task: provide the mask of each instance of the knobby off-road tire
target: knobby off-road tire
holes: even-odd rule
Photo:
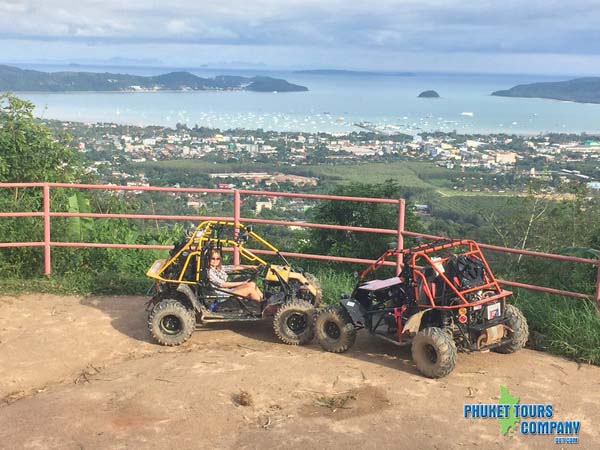
[[[508,317],[507,325],[510,329],[505,331],[505,337],[512,337],[512,342],[503,345],[494,349],[495,352],[507,354],[516,352],[517,351],[524,347],[528,339],[529,334],[528,325],[526,319],[520,310],[516,307],[512,305],[507,305],[505,312]]]
[[[167,299],[159,302],[151,311],[148,318],[148,326],[153,337],[162,345],[171,346],[181,345],[189,339],[194,331],[195,327],[195,316],[193,312],[184,306],[181,302],[171,299]]]
[[[315,288],[316,292],[313,303],[314,306],[317,307],[319,306],[322,299],[322,288],[320,283],[318,279],[313,275],[309,273],[305,273],[304,275],[308,282]]]
[[[316,320],[315,329],[318,342],[324,350],[335,353],[339,353],[346,352],[355,343],[356,337],[356,329],[347,311],[341,306],[331,306],[322,310],[318,315]]]
[[[425,376],[431,378],[440,378],[446,376],[454,369],[457,358],[457,349],[453,337],[442,329],[437,327],[429,327],[420,331],[415,337],[412,343],[412,358],[418,370]]]
[[[310,343],[314,337],[314,321],[315,309],[311,303],[303,300],[296,299],[280,306],[274,317],[273,322],[274,332],[281,341],[289,345],[304,345]]]

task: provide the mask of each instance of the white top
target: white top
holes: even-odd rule
[[[218,287],[223,287],[224,283],[227,282],[228,274],[231,270],[232,266],[226,265],[220,269],[216,268],[209,268],[208,273],[208,278],[210,282],[214,285]]]

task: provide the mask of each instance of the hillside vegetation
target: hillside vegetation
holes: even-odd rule
[[[308,91],[306,87],[289,83],[285,80],[268,77],[247,77],[219,75],[213,78],[202,78],[188,72],[173,72],[156,76],[142,76],[125,74],[80,72],[60,72],[50,73],[32,70],[24,70],[10,66],[0,65],[0,91],[89,91],[182,90],[227,90],[234,89],[261,92],[285,92]]]
[[[520,85],[515,86],[507,90],[501,90],[493,92],[492,95],[496,96],[513,97],[542,98],[585,103],[600,103],[600,77],[585,77],[566,81],[554,82],[542,82]]]
[[[432,165],[398,161],[392,164],[372,164],[331,167],[314,166],[289,168],[313,173],[333,182],[326,191],[340,195],[419,199],[428,198],[431,214],[418,216],[408,204],[406,229],[459,237],[470,237],[484,242],[512,247],[575,255],[596,260],[600,253],[600,215],[597,199],[589,197],[585,191],[573,191],[574,199],[559,201],[541,196],[516,197],[442,196],[437,192],[460,173],[444,178],[441,169]],[[52,248],[52,278],[43,277],[43,250],[35,247],[0,248],[0,284],[5,292],[28,290],[87,293],[144,293],[152,283],[143,276],[153,260],[166,255],[166,251],[126,250],[91,248]],[[7,95],[0,97],[0,182],[71,181],[95,182],[85,172],[86,163],[70,145],[69,136],[55,136],[32,117],[32,103]],[[518,300],[535,332],[532,345],[584,361],[600,364],[599,346],[600,320],[591,301],[519,293]],[[200,211],[188,206],[186,197],[176,197],[160,192],[149,193],[85,191],[64,188],[52,190],[51,211],[64,212],[232,215],[231,198],[217,195],[208,198]],[[181,238],[187,224],[170,221],[146,221],[123,219],[52,218],[52,241],[170,245]],[[496,275],[502,278],[594,294],[596,266],[486,252]],[[384,251],[393,236],[374,238],[369,234],[318,230],[295,231],[275,226],[256,226],[257,231],[283,250],[360,257],[374,257]],[[301,207],[304,219],[325,223],[395,229],[397,213],[395,205],[344,204],[328,202],[313,202]],[[350,290],[354,272],[364,266],[300,261],[305,267],[322,278],[327,301],[336,302],[341,292]],[[43,241],[43,221],[38,217],[5,217],[0,219],[0,232],[4,242]],[[0,211],[40,211],[42,207],[41,189],[2,188],[0,192]],[[246,200],[241,210],[244,217],[293,218],[297,211],[281,207],[258,214]],[[225,170],[240,166],[199,163],[193,165],[199,170]],[[177,161],[158,164],[176,170],[191,162]]]

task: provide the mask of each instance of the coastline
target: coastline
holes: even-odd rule
[[[489,94],[502,87],[532,81],[525,77],[445,77],[441,75],[406,77],[401,80],[384,77],[357,79],[353,77],[293,77],[284,73],[274,73],[273,76],[287,76],[290,83],[310,85],[310,90],[298,96],[266,95],[251,95],[273,93],[233,89],[221,90],[155,90],[43,92],[39,91],[19,91],[17,95],[31,101],[37,106],[36,115],[64,120],[91,122],[116,122],[125,124],[166,126],[173,127],[178,123],[224,129],[271,130],[271,131],[347,133],[360,130],[351,124],[369,122],[375,125],[397,127],[399,132],[415,135],[425,131],[434,131],[479,134],[501,133],[527,136],[547,132],[588,133],[595,134],[600,132],[600,105],[533,98],[503,98]],[[435,102],[425,102],[417,97],[418,93],[431,88],[443,96]],[[461,116],[464,111],[474,112],[474,117]]]

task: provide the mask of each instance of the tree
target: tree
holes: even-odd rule
[[[81,165],[77,154],[66,145],[67,136],[54,137],[49,129],[37,121],[33,116],[34,105],[11,94],[1,94],[0,99],[0,181],[7,182],[72,181],[80,173]]]
[[[396,229],[398,220],[398,207],[390,204],[357,202],[353,203],[337,201],[324,201],[314,209],[314,220],[320,223],[362,227]],[[314,229],[311,234],[312,250],[318,253],[336,256],[345,256],[365,258],[378,258],[388,247],[388,243],[396,241],[396,236],[388,235],[324,229]],[[383,183],[373,184],[354,183],[337,187],[332,193],[334,195],[363,197],[401,199],[402,187],[392,180],[388,180]],[[405,216],[405,229],[416,232],[422,231],[423,227],[408,204]],[[411,245],[411,240],[406,240],[407,245]]]
[[[0,182],[66,182],[79,180],[83,172],[81,163],[76,152],[67,146],[68,136],[55,137],[49,129],[37,121],[33,115],[34,105],[11,94],[1,94],[0,99]],[[5,242],[42,241],[43,223],[39,218],[29,217],[6,217],[0,223],[0,232]],[[36,248],[3,248],[0,266],[10,268],[11,273],[31,274],[41,269],[42,252]],[[40,189],[15,189],[10,190],[4,189],[0,190],[0,211],[39,211],[42,207],[42,194]],[[83,196],[77,199],[79,204],[68,190],[54,191],[51,200],[53,209],[73,212],[85,203]],[[75,217],[62,220],[54,220],[52,230],[54,236],[63,236],[81,229],[81,221]]]

